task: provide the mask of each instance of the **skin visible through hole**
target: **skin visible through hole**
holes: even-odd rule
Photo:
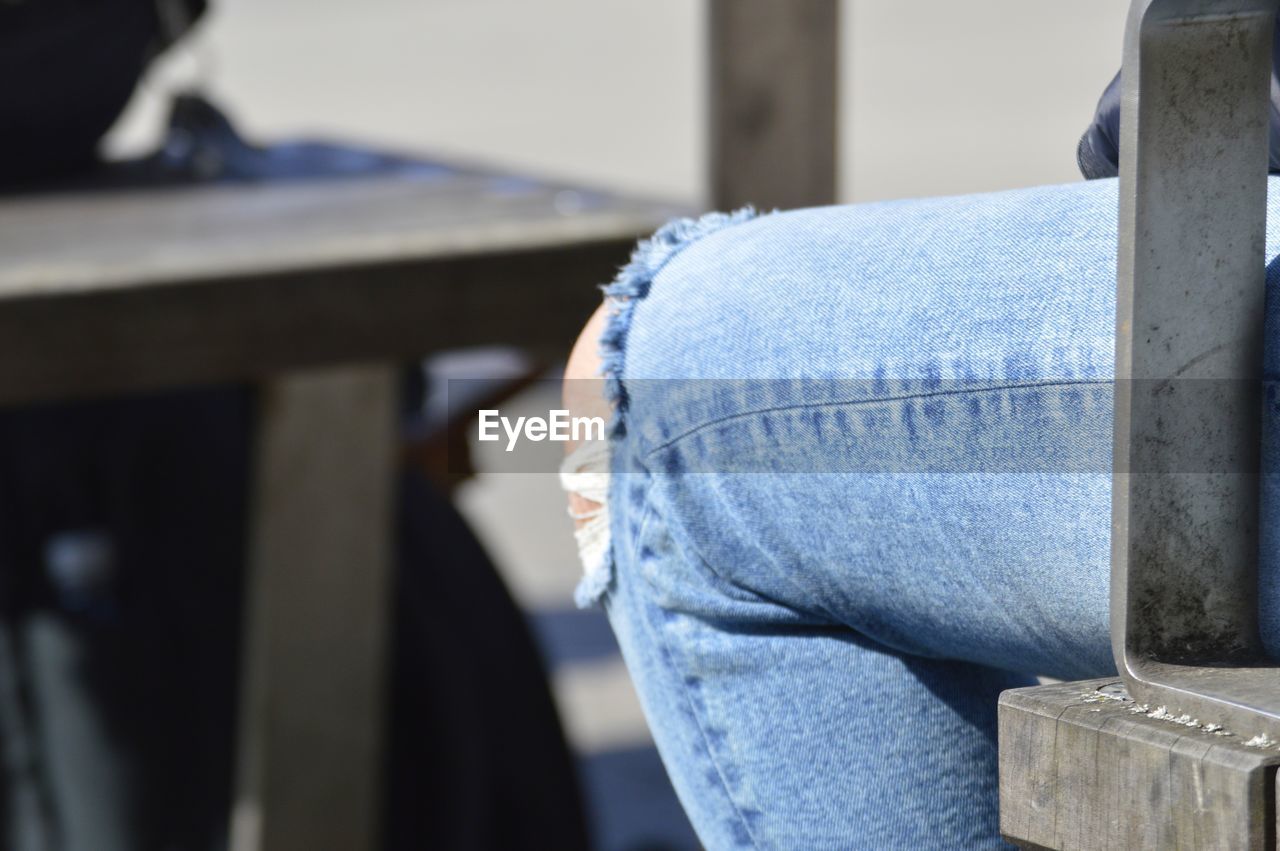
[[[607,307],[602,305],[593,314],[584,327],[571,352],[566,367],[563,394],[564,407],[570,411],[572,417],[602,417],[607,421],[611,414],[608,402],[604,399],[604,381],[599,375],[601,360],[598,351],[599,339],[607,318]],[[569,493],[569,507],[575,515],[584,514],[600,507],[598,503],[586,499],[575,493]],[[573,442],[566,442],[566,453],[572,452],[578,445]],[[580,527],[585,521],[575,519],[575,526]]]

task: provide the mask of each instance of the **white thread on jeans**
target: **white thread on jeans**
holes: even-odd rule
[[[607,502],[610,479],[609,465],[610,459],[609,443],[605,441],[585,441],[563,460],[560,470],[560,481],[564,490],[598,504],[596,508],[578,512],[571,507],[567,512],[578,523],[574,533],[585,574],[590,575],[603,568],[609,544],[609,511]]]

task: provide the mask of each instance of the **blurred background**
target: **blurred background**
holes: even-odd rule
[[[330,0],[227,0],[215,3],[194,39],[157,67],[105,145],[116,154],[143,150],[159,136],[165,91],[199,77],[251,137],[330,135],[376,141],[401,150],[447,153],[573,180],[694,201],[706,195],[705,4],[688,0],[617,0],[606,5],[583,0],[367,0],[357,11]],[[841,4],[840,139],[840,200],[861,201],[971,192],[1076,180],[1075,145],[1102,91],[1118,68],[1126,3],[1082,0],[1067,10],[1050,3],[991,0],[909,6],[889,0],[846,0]]]
[[[101,147],[108,159],[141,157],[162,144],[172,96],[197,87],[231,119],[240,134],[258,143],[304,138],[360,144],[400,154],[486,164],[567,183],[663,199],[695,209],[708,205],[707,13],[695,0],[366,0],[357,4],[318,0],[212,0],[202,21],[153,65]],[[1074,148],[1101,92],[1118,67],[1126,4],[1107,0],[1080,0],[1070,5],[1012,0],[909,4],[894,0],[844,0],[840,26],[838,199],[850,202],[973,192],[1078,180]],[[575,610],[571,595],[580,569],[555,476],[486,472],[486,452],[501,451],[493,444],[473,447],[477,475],[457,486],[453,500],[486,549],[532,629],[578,771],[591,846],[606,851],[697,848],[657,758],[629,680],[601,613]],[[538,413],[557,406],[553,392],[538,384],[504,404],[504,414]],[[518,701],[498,712],[521,713]]]

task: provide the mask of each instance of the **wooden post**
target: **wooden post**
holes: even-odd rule
[[[833,203],[836,191],[837,125],[838,2],[831,0],[710,0],[710,147],[711,205],[728,210],[750,203],[761,209],[802,207]]]
[[[396,374],[394,367],[375,366],[304,373],[267,383],[262,392],[252,525],[247,632],[237,787],[232,826],[232,851],[359,851],[376,848],[381,809],[385,669],[392,549]]]

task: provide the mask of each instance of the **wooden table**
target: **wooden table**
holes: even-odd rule
[[[449,347],[499,342],[563,353],[599,297],[596,290],[626,258],[635,239],[681,211],[672,206],[470,169],[441,169],[417,177],[38,196],[0,200],[0,405],[232,380],[260,381],[261,397],[251,529],[248,625],[232,842],[234,851],[371,848],[377,835],[388,605],[398,363]]]

